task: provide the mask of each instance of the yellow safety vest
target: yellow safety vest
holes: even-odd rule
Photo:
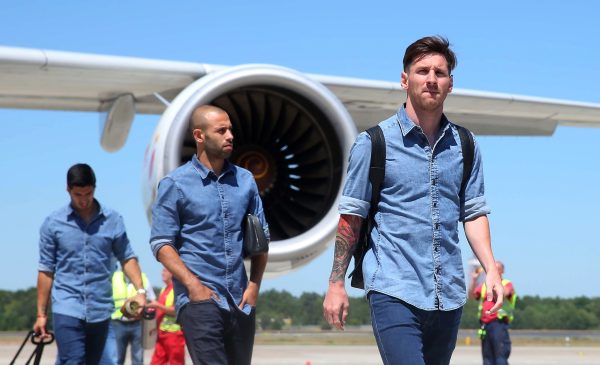
[[[135,288],[133,285],[129,286],[128,285],[125,280],[125,276],[123,271],[115,271],[112,277],[112,285],[113,297],[115,308],[115,310],[110,318],[115,319],[121,319],[123,316],[120,309],[128,298],[135,296],[137,293]],[[148,287],[148,280],[146,275],[142,272],[142,279],[144,288]]]
[[[160,330],[166,332],[177,332],[181,330],[181,326],[176,323],[176,319],[174,316],[170,316],[165,314],[163,318],[159,327]],[[167,295],[164,305],[167,307],[172,307],[174,304],[174,290],[172,289]],[[166,287],[161,290],[160,294],[162,295],[166,289]]]
[[[513,293],[510,300],[504,300],[503,305],[499,311],[498,310],[497,318],[501,320],[508,317],[508,323],[512,322],[514,318],[514,310],[516,302],[517,296],[513,286]],[[485,282],[482,287],[478,309],[478,318],[481,318],[482,309],[486,294],[487,288]],[[505,286],[512,282],[506,279],[502,279],[502,285]]]

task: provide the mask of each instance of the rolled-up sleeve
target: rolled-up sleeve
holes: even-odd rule
[[[174,245],[175,240],[180,231],[180,221],[177,207],[181,194],[175,182],[169,177],[164,177],[159,184],[157,195],[152,211],[152,222],[150,242],[151,249],[155,257],[158,258],[158,251],[165,245]]]
[[[350,152],[349,161],[346,180],[338,208],[340,214],[356,215],[366,219],[369,211],[371,196],[371,185],[369,179],[369,174],[371,154],[371,141],[369,136],[366,132],[362,132],[357,138]]]
[[[52,225],[52,221],[50,218],[46,218],[40,229],[39,252],[39,257],[38,270],[42,272],[49,272],[54,273],[56,268],[56,245],[55,236],[53,232]]]
[[[268,223],[265,216],[261,198],[259,193],[258,188],[253,178],[252,179],[252,192],[254,193],[254,197],[251,204],[251,210],[259,219],[261,223],[263,230],[268,241],[270,241],[270,233]]]
[[[124,221],[121,215],[116,216],[115,228],[113,246],[113,254],[120,262],[124,262],[132,258],[136,258],[136,256],[131,245],[126,232]]]
[[[471,174],[466,186],[464,203],[460,215],[461,221],[468,221],[476,218],[480,216],[489,214],[491,212],[485,197],[485,192],[483,168],[481,155],[479,147],[475,140],[474,159]]]

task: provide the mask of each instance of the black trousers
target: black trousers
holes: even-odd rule
[[[234,304],[229,303],[230,311],[219,307],[213,299],[199,302],[190,302],[181,309],[179,319],[193,364],[198,365],[250,365],[255,334],[255,309],[248,315],[243,312]]]

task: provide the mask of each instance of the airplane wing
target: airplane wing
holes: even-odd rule
[[[121,95],[130,94],[135,101],[135,113],[160,114],[166,109],[161,97],[169,101],[195,80],[226,67],[218,65],[87,54],[0,46],[0,107],[14,108],[90,111],[102,111],[105,106]],[[455,89],[446,99],[445,112],[451,120],[468,128],[478,135],[552,135],[557,125],[588,127],[600,127],[600,104],[587,103],[467,90]],[[399,83],[319,75],[307,75],[330,89],[347,108],[360,131],[394,113],[406,96]]]
[[[600,127],[600,104],[575,102],[571,101],[460,89],[455,88],[445,101],[444,113],[453,121],[468,128],[478,135],[552,135],[557,125],[563,125],[583,127]],[[406,96],[399,83],[323,76],[314,76],[321,82],[334,92],[349,110],[359,129],[365,129],[371,126],[377,121],[387,118],[398,109],[399,103],[404,102]]]
[[[46,109],[102,112],[104,119],[100,142],[105,151],[116,151],[124,145],[135,113],[162,114],[144,156],[144,204],[149,217],[159,180],[196,152],[195,143],[187,132],[189,116],[198,103],[213,103],[227,111],[236,132],[236,149],[243,152],[232,158],[234,162],[251,170],[257,180],[271,232],[268,272],[282,272],[295,269],[313,260],[332,242],[338,222],[337,201],[340,195],[350,148],[358,132],[393,114],[406,97],[399,83],[308,74],[270,65],[244,65],[229,67],[215,65],[6,47],[0,47],[0,108]],[[450,119],[480,135],[551,135],[558,125],[600,127],[600,104],[592,104],[454,89],[445,102],[445,112]]]

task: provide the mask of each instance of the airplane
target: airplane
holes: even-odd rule
[[[346,171],[349,151],[357,133],[394,114],[406,96],[399,83],[322,75],[308,74],[276,65],[252,64],[229,66],[0,46],[0,107],[9,108],[85,111],[103,113],[100,144],[108,152],[117,151],[124,145],[136,113],[162,115],[144,156],[144,203],[149,221],[158,183],[162,177],[191,158],[196,147],[187,131],[190,114],[196,106],[210,103],[228,111],[234,129],[235,147],[231,160],[253,172],[260,191],[271,233],[267,274],[277,275],[294,270],[314,259],[332,243],[338,220],[337,205]],[[478,135],[508,135],[551,136],[557,126],[600,127],[600,104],[551,99],[469,90],[454,89],[445,102],[444,111],[447,116]]]

